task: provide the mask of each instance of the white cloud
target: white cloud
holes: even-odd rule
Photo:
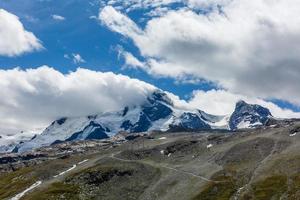
[[[64,58],[69,59],[70,59],[70,56],[68,54],[64,54]]]
[[[0,70],[0,83],[1,93],[5,94],[5,98],[0,98],[0,131],[16,132],[18,130],[31,130],[34,128],[46,127],[52,120],[65,116],[84,116],[110,111],[123,109],[125,106],[138,104],[145,100],[146,96],[155,89],[153,86],[141,81],[122,75],[115,74],[110,72],[106,73],[98,72],[80,68],[73,72],[67,74],[63,74],[56,70],[47,66],[43,66],[36,69],[32,69],[22,70],[18,68],[10,70]]]
[[[100,11],[99,19],[110,29],[132,39],[146,61],[144,69],[150,74],[174,77],[176,79],[183,76],[193,76],[217,83],[220,87],[235,93],[262,98],[274,98],[286,100],[292,103],[300,105],[300,56],[300,20],[299,16],[300,4],[298,0],[272,0],[268,1],[254,0],[210,0],[206,1],[198,0],[191,0],[186,3],[193,9],[185,8],[168,12],[163,16],[150,19],[143,30],[137,24],[128,17],[109,5]],[[208,14],[204,15],[193,10],[201,6],[212,8]]]
[[[170,9],[167,7],[158,7],[148,12],[147,15],[151,17],[163,16],[163,15],[167,14],[167,11],[168,13]]]
[[[80,54],[76,53],[73,53],[72,56],[73,58],[72,59],[75,65],[76,64],[85,63],[86,61],[82,58]]]
[[[36,37],[32,32],[26,31],[23,25],[17,16],[11,13],[10,13],[3,9],[0,9],[0,56],[17,56],[27,52],[31,52],[37,50],[39,50],[43,48],[40,41]]]
[[[54,14],[53,16],[52,14],[52,18],[55,20],[60,21],[64,21],[65,19],[65,17],[58,15]]]
[[[73,54],[68,55],[70,54],[64,54],[64,58],[72,60],[74,64],[78,64],[87,62],[82,58],[82,56],[80,54],[76,53],[71,53]]]
[[[116,32],[121,33],[126,36],[129,37],[134,38],[138,36],[139,35],[143,34],[143,31],[130,19],[127,16],[123,15],[112,7],[110,6],[106,6],[99,14],[99,20],[100,18],[102,22],[112,30]]]
[[[145,65],[130,53],[125,51],[124,53],[123,51],[123,55],[125,59],[125,64],[130,67],[135,68],[143,68]]]
[[[125,51],[122,46],[117,46],[116,50],[117,50],[119,56],[117,57],[123,57],[125,61],[125,66],[123,67],[128,68],[135,68],[133,69],[140,68],[144,68],[145,64],[144,62],[143,64],[143,62],[139,60],[129,52]]]
[[[233,1],[234,0],[186,0],[186,3],[189,7],[194,8],[213,8],[217,6],[223,6],[227,5]]]
[[[283,118],[300,118],[300,112],[294,112],[288,109],[283,109],[271,102],[266,101],[262,99],[249,97],[243,95],[231,93],[227,91],[221,90],[211,90],[209,91],[194,91],[193,96],[189,102],[188,101],[188,106],[193,108],[197,108],[207,112],[211,114],[220,115],[229,115],[234,111],[235,105],[239,100],[243,100],[251,104],[257,104],[265,107],[269,109],[274,117]]]

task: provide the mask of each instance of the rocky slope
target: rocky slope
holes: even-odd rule
[[[141,135],[129,141],[120,140],[110,141],[90,140],[65,142],[38,149],[33,152],[0,156],[0,199],[9,199],[23,195],[21,199],[50,199],[92,199],[111,200],[115,199],[168,200],[180,199],[193,200],[213,200],[220,199],[259,200],[276,199],[287,200],[300,198],[300,173],[299,169],[300,159],[299,151],[300,143],[300,122],[295,120],[283,120],[278,123],[276,127],[266,127],[259,129],[245,129],[234,132],[226,132],[219,130],[211,130],[195,133],[186,132],[160,133],[150,133],[150,135]]]

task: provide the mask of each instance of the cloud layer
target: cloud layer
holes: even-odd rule
[[[298,12],[300,8],[300,3],[296,0],[272,0],[268,1],[254,0],[250,1],[244,0],[189,0],[183,9],[171,10],[162,16],[150,19],[144,28],[139,27],[136,23],[124,14],[111,6],[104,7],[99,14],[99,18],[103,24],[113,31],[131,39],[139,49],[141,54],[146,60],[143,67],[136,66],[155,76],[160,75],[172,77],[176,79],[186,76],[192,76],[215,82],[222,88],[234,93],[263,98],[274,98],[286,100],[300,106],[300,56],[300,18]],[[200,8],[207,11],[205,15],[199,11]]]
[[[110,72],[106,73],[97,72],[79,68],[77,71],[63,74],[50,67],[44,66],[35,69],[28,69],[24,71],[20,69],[4,70],[0,70],[0,83],[1,93],[5,94],[5,98],[0,98],[0,126],[2,130],[5,129],[31,130],[33,128],[44,127],[48,125],[51,121],[64,116],[85,116],[98,113],[122,109],[127,105],[135,104],[145,100],[145,96],[150,92],[154,90],[153,86],[141,81],[122,75],[118,75]]]
[[[0,56],[17,56],[27,52],[31,52],[37,50],[39,50],[43,48],[40,41],[39,40],[32,32],[26,31],[23,25],[20,21],[18,17],[11,13],[10,13],[3,9],[0,9]]]
[[[75,71],[64,74],[48,66],[42,66],[38,68],[23,70],[17,68],[9,70],[0,70],[0,84],[1,92],[5,94],[5,98],[0,98],[0,136],[11,138],[22,137],[28,133],[29,136],[33,134],[32,130],[46,127],[54,120],[65,116],[70,117],[83,116],[112,111],[120,110],[127,106],[139,105],[147,99],[145,98],[157,88],[140,80],[130,78],[126,76],[109,72],[103,73],[80,68]],[[275,117],[300,117],[300,113],[296,113],[290,110],[285,110],[272,103],[256,98],[251,98],[243,95],[235,94],[222,90],[212,90],[207,92],[201,91],[195,91],[192,97],[188,102],[181,99],[177,96],[168,92],[170,98],[174,101],[175,106],[187,109],[200,109],[212,114],[221,115],[231,114],[237,101],[242,99],[250,103],[255,103],[269,108],[272,113]],[[21,134],[14,135],[22,130],[27,131]],[[6,136],[11,133],[13,136]]]

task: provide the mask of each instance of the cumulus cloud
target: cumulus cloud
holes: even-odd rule
[[[17,56],[27,52],[31,52],[37,50],[39,50],[43,48],[40,41],[39,40],[33,33],[26,30],[25,29],[23,25],[17,16],[3,9],[0,9],[0,56]]]
[[[54,69],[47,66],[43,66],[36,69],[32,69],[22,70],[17,68],[10,70],[0,70],[0,83],[1,93],[5,94],[5,98],[0,98],[0,126],[2,131],[16,130],[30,130],[34,128],[47,126],[53,120],[65,116],[83,116],[122,109],[127,105],[131,105],[141,103],[149,93],[155,89],[153,86],[141,81],[122,75],[115,74],[111,72],[106,73],[98,72],[80,68],[75,71],[64,74]]]
[[[300,112],[294,112],[289,109],[283,109],[271,102],[266,101],[262,99],[250,97],[244,95],[232,93],[224,90],[218,90],[202,91],[194,91],[192,98],[188,101],[188,106],[192,108],[197,108],[207,112],[211,114],[220,115],[230,115],[234,111],[235,105],[239,100],[243,100],[251,104],[257,104],[265,107],[269,109],[274,117],[281,118],[300,118]]]
[[[292,103],[300,105],[300,66],[300,26],[300,20],[298,12],[300,8],[300,3],[296,0],[272,0],[268,1],[254,0],[250,1],[244,0],[190,0],[186,3],[191,9],[184,8],[176,10],[171,10],[162,16],[151,19],[147,22],[145,28],[140,27],[126,15],[110,6],[106,6],[100,11],[99,18],[109,29],[133,40],[134,44],[139,48],[141,55],[146,59],[144,70],[153,75],[159,75],[172,77],[193,76],[214,82],[220,87],[234,93],[263,98],[274,98],[286,100]],[[205,15],[194,10],[202,6],[208,10]]]
[[[65,19],[65,17],[58,15],[54,14],[53,16],[52,14],[52,18],[55,20],[60,21],[64,21]]]

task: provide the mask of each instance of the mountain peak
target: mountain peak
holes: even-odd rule
[[[243,100],[240,100],[236,103],[236,107],[240,107],[250,105]]]
[[[242,100],[236,103],[236,106],[234,111],[230,118],[229,125],[231,130],[234,130],[242,128],[253,128],[262,125],[264,125],[267,120],[272,117],[272,115],[270,111],[266,108],[256,104],[249,104]]]
[[[152,104],[158,102],[162,102],[168,105],[173,106],[173,102],[167,94],[161,90],[157,89],[158,90],[155,90],[152,94],[148,96],[147,100]]]

